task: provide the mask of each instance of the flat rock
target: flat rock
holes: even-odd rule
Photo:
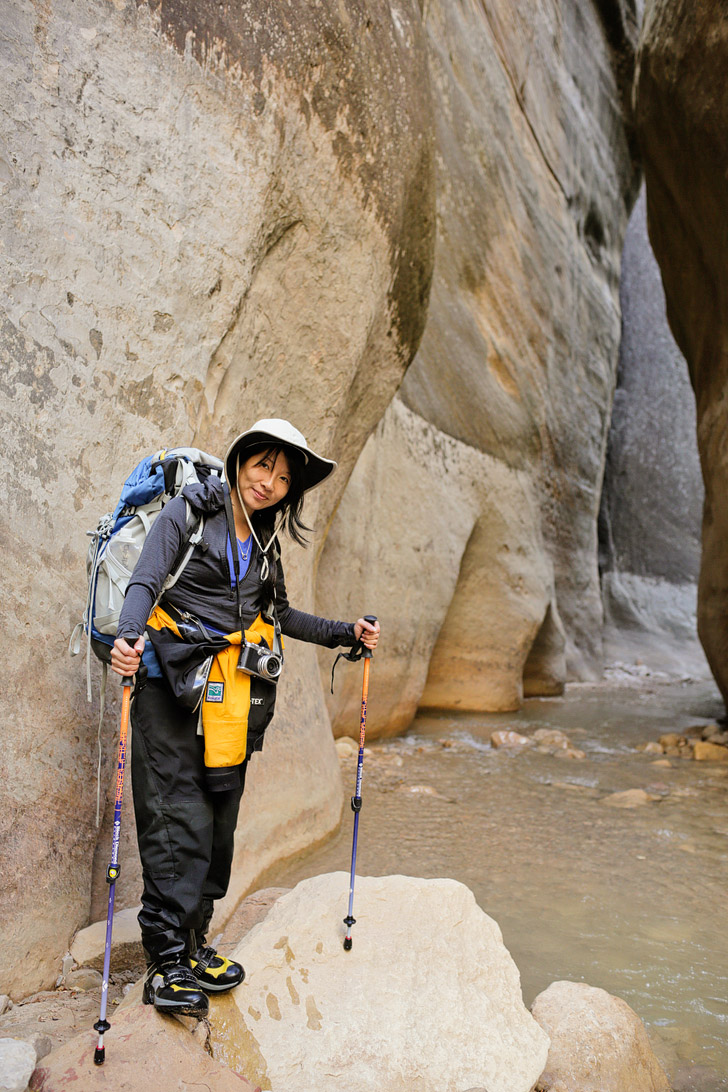
[[[529,746],[532,742],[529,738],[511,730],[497,730],[491,734],[490,740],[491,746],[497,749],[502,748],[515,748]]]
[[[308,879],[276,901],[265,920],[252,930],[232,955],[249,969],[245,982],[233,994],[245,1025],[234,1033],[239,1046],[236,1064],[253,1080],[275,1092],[340,1092],[343,1087],[362,1092],[408,1092],[417,1087],[431,1087],[446,1092],[486,1086],[491,1092],[529,1092],[547,1060],[548,1040],[523,1005],[518,971],[503,943],[498,925],[479,908],[467,887],[448,879],[425,880],[399,876],[356,878],[352,951],[343,948],[350,876],[342,872]]]
[[[661,799],[659,795],[649,793],[642,789],[630,789],[610,794],[601,801],[604,805],[616,808],[628,809],[632,809],[647,805],[651,802]]]
[[[709,741],[696,741],[694,747],[694,757],[696,761],[710,761],[728,763],[728,747]]]
[[[92,1029],[75,1037],[47,1056],[35,1070],[29,1084],[31,1092],[137,1092],[144,1089],[162,1092],[203,1089],[208,1092],[253,1092],[254,1085],[213,1058],[205,1048],[206,1025],[194,1020],[194,1032],[174,1018],[162,1016],[150,1006],[143,1006],[138,1001],[110,1013],[111,1027],[104,1039],[106,1058],[103,1066],[95,1066],[93,1059],[97,1038]],[[205,1032],[202,1036],[195,1034],[198,1026]]]
[[[537,1085],[537,1092],[664,1092],[669,1092],[669,1082],[652,1050],[643,1024],[627,1003],[601,989],[581,983],[559,981],[552,984],[535,999],[531,1012],[552,1040],[546,1065]]]
[[[140,906],[122,910],[114,915],[112,933],[112,946],[110,966],[112,972],[143,966],[144,962],[140,930],[137,918]],[[71,957],[78,966],[100,971],[103,967],[107,923],[105,918],[91,924],[77,933],[70,948]]]

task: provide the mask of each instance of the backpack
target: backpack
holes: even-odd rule
[[[152,523],[169,499],[178,495],[185,486],[202,481],[211,474],[223,475],[222,461],[195,448],[180,447],[161,451],[143,458],[126,480],[114,511],[102,516],[95,530],[86,533],[92,538],[87,557],[88,592],[82,621],[77,624],[71,637],[69,650],[72,655],[80,653],[82,633],[86,635],[87,657],[87,698],[91,702],[90,655],[92,651],[105,665],[109,663],[126,589]],[[183,571],[203,533],[205,520],[194,516],[188,503],[187,508],[187,531],[180,553],[180,559],[165,581],[161,593],[173,586]]]

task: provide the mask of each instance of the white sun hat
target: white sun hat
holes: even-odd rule
[[[288,421],[281,419],[262,419],[255,422],[252,427],[235,438],[232,442],[224,458],[225,478],[230,483],[236,481],[237,469],[245,449],[261,443],[269,442],[274,446],[282,445],[296,449],[302,454],[304,461],[303,475],[305,492],[321,484],[333,471],[337,466],[336,462],[318,455],[310,449],[303,434]]]

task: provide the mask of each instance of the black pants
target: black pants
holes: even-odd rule
[[[179,707],[165,681],[151,679],[135,694],[132,706],[132,782],[138,841],[143,873],[142,909],[139,915],[143,944],[149,960],[162,963],[178,958],[191,950],[191,931],[202,944],[212,915],[213,901],[225,895],[229,882],[239,805],[244,787],[247,761],[240,766],[240,786],[233,790],[210,793],[204,785],[204,739],[197,735],[197,716]]]

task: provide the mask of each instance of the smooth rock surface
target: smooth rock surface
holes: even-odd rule
[[[600,989],[581,983],[561,981],[553,983],[536,998],[532,1006],[532,1014],[551,1039],[547,1064],[537,1084],[537,1092],[626,1092],[670,1092],[668,1079],[653,1052],[643,1024],[637,1015],[623,1000]]]
[[[189,1028],[177,1019],[160,1015],[152,1006],[144,1006],[136,998],[110,1014],[111,1029],[104,1036],[106,1058],[103,1066],[95,1066],[93,1058],[98,1035],[92,1030],[73,1038],[44,1058],[34,1071],[30,1084],[31,1092],[124,1092],[140,1092],[143,1088],[155,1092],[179,1092],[203,1089],[207,1092],[253,1092],[255,1085],[210,1056],[205,1047],[207,1032],[204,1024],[191,1020]],[[201,1027],[204,1035],[196,1034]]]
[[[0,1091],[5,1092],[25,1092],[28,1082],[35,1067],[37,1058],[35,1049],[33,1045],[25,1041],[8,1038],[0,1038]]]
[[[644,163],[650,239],[661,271],[670,328],[688,364],[697,406],[697,437],[705,488],[702,527],[702,547],[697,610],[699,635],[712,671],[724,697],[728,701],[728,423],[725,389],[728,382],[728,260],[724,237],[728,203],[725,179],[728,168],[728,102],[723,75],[728,57],[728,9],[714,0],[651,0],[647,3],[640,39],[635,91],[636,120]]]
[[[96,704],[86,707],[83,663],[67,659],[67,640],[85,605],[86,533],[114,504],[126,475],[141,456],[176,442],[222,454],[232,436],[260,416],[292,418],[314,448],[340,461],[337,477],[309,499],[303,518],[324,533],[357,455],[403,379],[424,327],[433,256],[434,196],[431,107],[419,8],[416,2],[329,0],[320,4],[139,3],[135,0],[55,0],[51,6],[18,0],[4,9],[0,61],[7,110],[0,115],[0,194],[8,214],[0,231],[0,418],[8,473],[0,489],[4,585],[0,603],[1,628],[15,636],[5,672],[4,800],[0,815],[0,853],[7,872],[0,897],[0,990],[18,998],[53,983],[74,931],[105,914],[109,830],[95,828]],[[312,647],[289,643],[277,714],[263,753],[251,762],[229,902],[221,909],[216,929],[262,869],[335,829],[341,810],[339,770]],[[283,548],[290,601],[304,610],[314,605],[316,551]],[[141,885],[126,784],[117,908],[136,905]],[[102,791],[109,802],[118,733],[117,687],[111,683],[102,740]]]
[[[244,984],[232,994],[244,1021],[246,1035],[239,1034],[241,1067],[252,1079],[275,1092],[338,1092],[347,1086],[361,1092],[414,1092],[434,1088],[446,1092],[484,1085],[492,1092],[529,1092],[545,1063],[549,1042],[523,1006],[518,971],[504,946],[498,926],[478,908],[470,890],[452,880],[423,880],[399,876],[356,878],[352,951],[343,950],[349,879],[344,872],[319,876],[303,882],[275,903],[265,920],[253,929],[233,953],[249,970]]]
[[[384,641],[371,690],[368,724],[371,739],[406,726],[419,706],[468,711],[517,709],[526,694],[560,694],[566,678],[591,678],[600,673],[602,608],[597,559],[597,517],[620,334],[618,283],[623,236],[638,183],[626,105],[637,33],[633,5],[521,0],[459,5],[432,0],[424,10],[436,123],[438,178],[438,238],[429,316],[421,347],[397,395],[360,457],[324,547],[316,600],[324,614],[337,602],[364,602],[383,622]],[[350,670],[337,681],[337,694],[327,699],[337,735],[357,733],[357,674]]]
[[[644,189],[629,219],[622,258],[620,292],[622,326],[617,381],[610,427],[599,523],[600,570],[605,613],[605,652],[609,659],[635,658],[657,669],[707,675],[708,669],[697,635],[696,615],[703,489],[697,445],[695,401],[685,361],[668,327],[660,272],[648,239]]]

